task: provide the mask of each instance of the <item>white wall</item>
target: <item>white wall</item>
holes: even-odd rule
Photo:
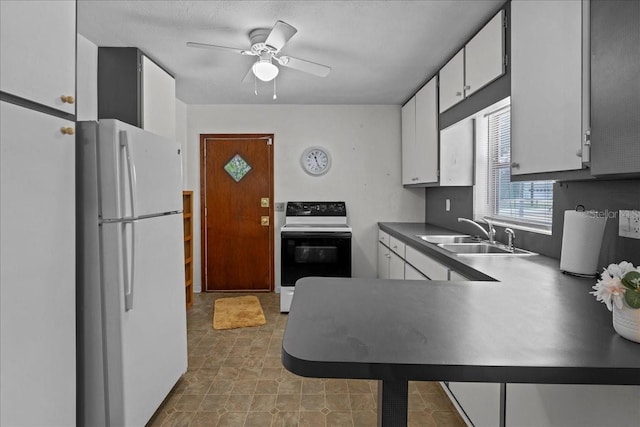
[[[188,148],[186,144],[187,138],[187,105],[183,102],[177,99],[176,100],[175,105],[176,121],[175,126],[176,132],[176,142],[182,146],[183,174],[183,189],[188,189],[187,182],[187,170]]]
[[[291,200],[346,200],[349,222],[353,229],[353,277],[375,277],[377,260],[377,221],[424,221],[424,189],[404,189],[401,185],[400,106],[288,105],[188,105],[187,110],[187,188],[194,190],[195,231],[194,250],[194,287],[197,292],[201,289],[199,164],[199,138],[201,133],[274,133],[274,202],[285,202]],[[322,145],[330,151],[332,158],[332,168],[325,176],[311,177],[302,170],[299,159],[304,149],[312,145]],[[274,220],[275,240],[275,283],[278,290],[280,282],[280,241],[279,230],[284,222],[284,214],[276,212]]]

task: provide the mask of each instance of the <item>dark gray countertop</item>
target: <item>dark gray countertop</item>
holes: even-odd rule
[[[610,384],[640,384],[640,346],[617,335],[613,329],[611,313],[589,293],[596,280],[575,278],[560,273],[557,260],[538,255],[524,257],[506,256],[486,257],[453,255],[416,237],[417,234],[453,233],[449,230],[418,223],[379,223],[381,229],[475,281],[465,282],[306,278],[298,281],[284,337],[282,358],[285,367],[298,375],[318,377],[499,382],[524,383]]]

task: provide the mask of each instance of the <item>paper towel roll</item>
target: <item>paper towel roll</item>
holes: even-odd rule
[[[602,242],[606,221],[606,216],[600,216],[594,211],[590,211],[592,212],[571,210],[564,213],[564,226],[560,264],[560,270],[568,273],[587,276],[595,276],[598,269],[597,264]]]

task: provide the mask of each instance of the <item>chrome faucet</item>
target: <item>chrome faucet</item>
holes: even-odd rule
[[[483,233],[488,239],[491,244],[495,243],[495,235],[496,231],[493,226],[492,222],[485,217],[483,217],[483,221],[488,224],[488,231],[483,228],[480,224],[475,221],[465,218],[458,218],[458,222],[466,222],[471,224],[475,226],[483,232]]]
[[[507,246],[509,251],[513,252],[514,248],[513,246],[513,242],[515,239],[515,232],[510,228],[505,228],[505,233],[507,234],[508,240]]]

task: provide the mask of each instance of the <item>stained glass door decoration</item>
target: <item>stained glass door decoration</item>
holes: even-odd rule
[[[238,182],[252,169],[250,165],[237,153],[233,158],[230,159],[224,167],[225,171],[237,182]]]

